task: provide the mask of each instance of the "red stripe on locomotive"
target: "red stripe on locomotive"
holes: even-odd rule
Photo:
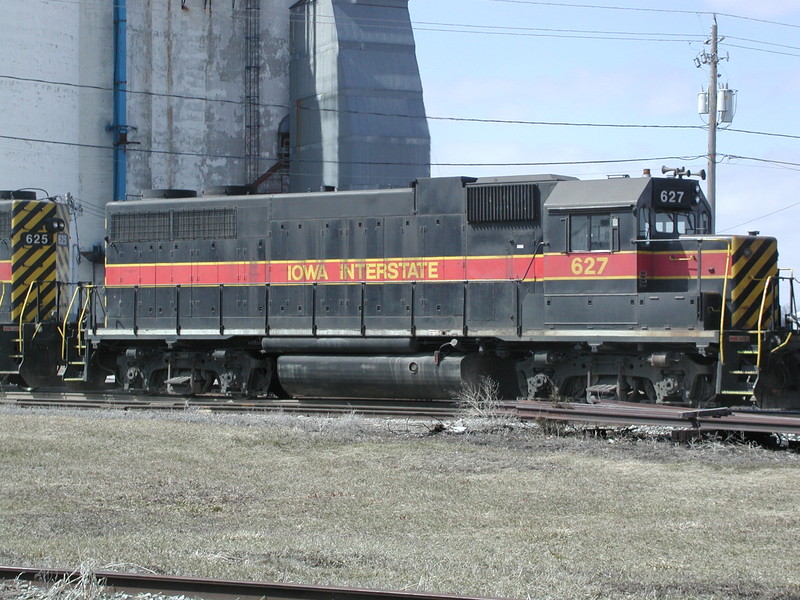
[[[0,261],[0,281],[5,282],[10,282],[12,277],[11,261]]]
[[[527,281],[585,279],[633,279],[639,277],[681,279],[695,279],[700,268],[702,277],[724,278],[727,252],[713,251],[699,255],[695,252],[679,252],[668,254],[644,252],[549,254],[542,256],[472,257],[307,261],[285,262],[197,263],[122,265],[107,264],[106,283],[111,286],[224,285],[326,283],[383,283],[421,281],[482,281],[523,280]],[[10,264],[0,264],[0,277],[4,268],[10,271]]]

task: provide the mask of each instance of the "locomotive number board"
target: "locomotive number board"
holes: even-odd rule
[[[30,231],[22,233],[20,240],[23,246],[32,247],[43,247],[52,245],[54,242],[59,246],[68,246],[68,235],[62,232],[58,233],[40,232],[35,232]]]
[[[653,181],[653,203],[656,208],[667,209],[691,209],[700,202],[699,187],[697,183],[691,180],[676,179],[670,180],[659,180]]]

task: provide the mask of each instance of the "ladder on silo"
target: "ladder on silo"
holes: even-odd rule
[[[260,147],[260,120],[259,115],[260,93],[260,6],[261,0],[245,0],[246,36],[245,61],[245,147],[247,182],[254,182],[260,175],[259,165]]]

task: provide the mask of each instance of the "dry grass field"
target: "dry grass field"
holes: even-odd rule
[[[492,428],[493,422],[475,421],[459,434],[436,431],[431,423],[341,418],[331,419],[273,415],[218,416],[190,413],[43,412],[0,407],[0,563],[71,568],[89,562],[107,570],[151,570],[161,573],[524,598],[800,599],[800,455],[718,443],[674,446],[666,442],[628,438],[609,440],[547,435],[537,428]]]

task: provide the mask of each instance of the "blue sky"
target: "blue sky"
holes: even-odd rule
[[[696,68],[694,58],[709,48],[703,43],[709,36],[715,11],[721,37],[720,54],[730,59],[719,63],[720,81],[738,91],[737,111],[731,129],[799,136],[794,138],[719,131],[718,154],[759,159],[723,158],[717,170],[717,231],[742,234],[752,229],[779,238],[782,265],[800,270],[800,119],[796,109],[800,104],[800,3],[796,0],[640,0],[565,0],[561,2],[522,0],[409,0],[427,109],[431,122],[433,176],[559,173],[589,179],[624,173],[639,175],[645,167],[659,174],[662,164],[699,170],[706,167],[707,137],[706,129],[607,128],[443,121],[435,117],[605,124],[705,126],[697,111],[697,93],[710,82],[708,67]],[[434,164],[538,163],[584,162],[588,164],[537,166],[438,166]],[[589,161],[653,158],[649,161],[590,165]],[[763,161],[784,161],[795,165],[780,165]]]

